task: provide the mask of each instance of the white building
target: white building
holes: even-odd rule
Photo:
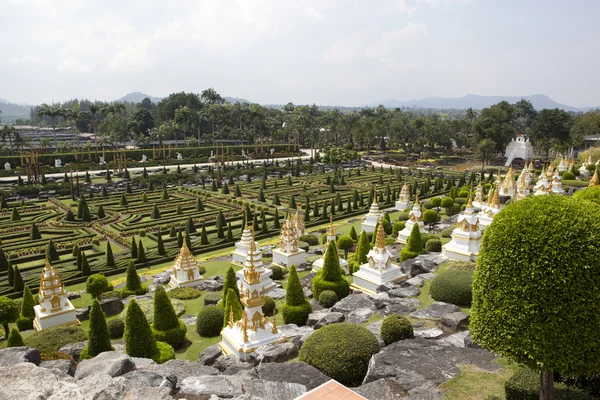
[[[38,331],[61,325],[79,325],[80,321],[76,317],[77,311],[67,297],[67,293],[64,286],[55,270],[46,258],[45,267],[41,273],[39,295],[39,304],[34,306],[35,318],[33,322],[34,328]]]
[[[169,285],[173,287],[187,287],[196,286],[205,279],[200,275],[197,261],[190,251],[185,240],[175,261],[173,272],[170,278]]]
[[[505,164],[506,167],[510,166],[514,159],[519,158],[525,160],[529,160],[533,158],[533,148],[529,140],[519,134],[517,137],[511,140],[506,149],[505,153],[505,157],[507,160]]]

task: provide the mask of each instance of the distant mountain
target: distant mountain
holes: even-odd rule
[[[160,97],[153,97],[149,95],[139,92],[132,92],[122,97],[117,100],[119,102],[126,102],[137,103],[141,102],[144,98],[149,97],[152,102],[157,103],[159,102],[164,98]]]
[[[28,119],[30,116],[30,108],[33,106],[27,105],[17,104],[11,103],[4,99],[0,98],[0,120],[4,123],[12,123],[19,119]]]
[[[541,94],[526,96],[483,96],[471,94],[457,98],[430,97],[419,100],[402,101],[394,100],[387,100],[380,103],[373,103],[368,106],[375,107],[381,104],[389,108],[398,108],[402,107],[417,108],[450,109],[468,109],[466,108],[480,109],[488,107],[501,101],[505,100],[513,104],[522,99],[530,100],[537,111],[545,108],[552,109],[557,108],[576,112],[589,110],[591,107],[580,108],[574,107],[559,103],[545,95]]]

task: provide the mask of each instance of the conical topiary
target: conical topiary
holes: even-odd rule
[[[50,240],[47,247],[46,254],[50,262],[51,261],[57,261],[60,259],[58,253],[58,252],[54,244],[52,239],[50,239]]]
[[[208,238],[206,230],[204,223],[202,224],[201,235],[200,245],[205,245],[209,244]]]
[[[230,319],[230,315],[232,312],[233,320],[236,321],[241,320],[243,309],[243,307],[238,298],[235,291],[230,288],[227,293],[227,295],[223,303],[224,309],[224,317],[223,326],[227,325]]]
[[[354,257],[356,262],[360,265],[367,263],[367,255],[370,249],[370,246],[366,232],[362,231],[358,240],[357,246],[356,248]]]
[[[339,299],[346,297],[349,293],[349,284],[342,275],[340,270],[339,257],[335,243],[335,241],[330,241],[324,259],[323,267],[319,271],[313,280],[311,288],[316,299],[318,299],[321,293],[325,290],[330,290],[334,291]]]
[[[239,300],[239,289],[237,283],[237,278],[233,267],[230,267],[227,271],[222,292],[222,296],[223,304],[225,303],[226,299],[229,289],[232,289],[236,295]]]
[[[125,326],[124,335],[126,352],[130,357],[153,358],[158,354],[158,348],[153,334],[147,319],[139,305],[133,298],[128,305],[125,320]]]
[[[23,338],[22,337],[19,332],[17,328],[13,327],[10,332],[7,339],[6,346],[7,348],[14,347],[19,347],[24,346]]]
[[[38,240],[42,238],[41,234],[35,222],[31,224],[30,240]]]
[[[19,212],[17,210],[16,206],[14,206],[12,212],[11,216],[11,220],[12,222],[19,221],[21,218]]]
[[[165,255],[166,253],[162,237],[162,232],[159,230],[157,233],[157,253],[160,255]]]
[[[333,240],[329,242],[327,250],[325,256],[321,275],[324,280],[329,281],[339,281],[342,277],[340,270],[339,256],[337,250],[337,248]]]
[[[100,219],[105,218],[106,215],[104,209],[103,205],[99,205],[98,209],[97,210],[97,217]]]
[[[141,240],[140,240],[138,248],[138,255],[137,260],[141,262],[145,262],[147,261],[144,247]]]
[[[81,252],[82,258],[81,271],[83,276],[89,276],[91,273],[90,267],[88,262],[87,257],[83,251]]]
[[[28,318],[35,318],[34,304],[34,299],[29,287],[25,284],[23,292],[23,297],[21,307],[21,316]]]
[[[132,237],[131,246],[131,258],[133,259],[137,259],[138,257],[138,251],[137,242],[135,238],[136,237]]]
[[[11,287],[14,287],[14,269],[10,262],[8,260],[7,267],[8,282]]]
[[[177,347],[181,345],[185,342],[186,328],[185,324],[178,319],[172,304],[165,290],[160,286],[155,290],[153,303],[154,305],[154,311],[153,320],[151,328],[156,340],[168,343],[172,346]]]
[[[288,282],[286,292],[285,303],[283,304],[282,311],[283,317],[286,324],[294,323],[292,324],[302,325],[306,324],[308,316],[312,311],[312,307],[309,301],[305,297],[304,292],[297,273],[295,266],[292,265],[289,271]]]
[[[111,344],[110,335],[104,313],[98,300],[94,299],[91,306],[89,319],[90,321],[89,325],[88,340],[87,346],[82,351],[81,359],[92,358],[103,352],[115,350],[114,349]]]
[[[350,230],[349,235],[351,237],[354,242],[358,241],[358,237],[355,229],[353,225]]]
[[[137,271],[133,260],[130,260],[126,272],[126,283],[124,287],[127,291],[136,292],[142,289],[141,280],[137,273]]]
[[[161,214],[159,210],[157,205],[155,204],[154,204],[152,212],[152,219],[159,219],[161,218]]]
[[[20,292],[24,290],[24,283],[18,266],[16,264],[14,267],[14,283],[13,287],[16,292]]]
[[[407,245],[401,250],[400,255],[400,261],[403,261],[417,257],[419,254],[423,253],[423,245],[419,225],[415,223],[407,240]]]
[[[110,241],[107,241],[106,250],[106,265],[109,266],[114,266],[115,264],[114,257],[111,244],[110,245]]]
[[[7,271],[8,269],[8,263],[9,265],[8,259],[5,254],[1,246],[0,247],[0,271]]]
[[[187,234],[194,233],[196,232],[196,228],[193,220],[191,216],[189,216],[186,225],[186,232]]]

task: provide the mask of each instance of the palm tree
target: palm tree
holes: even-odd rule
[[[41,150],[45,153],[46,152],[49,147],[50,149],[51,142],[49,138],[41,138],[40,141],[39,146]]]
[[[96,135],[96,114],[100,111],[101,107],[98,105],[93,103],[89,105],[89,113],[91,114],[92,118],[92,126],[94,138],[94,143],[96,155],[97,157],[98,147]]]
[[[151,136],[152,140],[155,140],[159,142],[159,148],[162,148],[162,141],[168,137],[168,131],[164,124],[161,124],[160,126],[153,128],[151,132]]]
[[[53,105],[50,106],[44,102],[40,107],[42,107],[38,111],[38,117],[50,117],[52,122],[53,134],[54,148],[58,150],[57,139],[56,141],[55,123],[57,118],[64,115],[64,110]]]
[[[6,143],[6,139],[8,138],[9,144],[9,154],[12,155],[13,141],[13,135],[15,135],[16,131],[16,130],[13,126],[5,125],[4,125],[2,130],[0,131],[0,135],[1,139],[4,144]]]
[[[72,109],[65,109],[64,114],[64,116],[66,120],[71,119],[77,126],[77,122],[81,116],[81,112],[79,110],[80,106],[77,102],[73,107]],[[79,136],[79,131],[77,131],[77,137],[76,139],[77,145],[78,150],[80,146],[79,141],[80,137]]]
[[[225,101],[221,96],[220,94],[216,92],[213,88],[208,88],[201,93],[201,99],[203,99],[206,103],[211,104],[221,104],[225,103]]]

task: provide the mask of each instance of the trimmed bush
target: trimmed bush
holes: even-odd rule
[[[575,175],[571,172],[567,171],[562,174],[562,180],[574,180],[576,179]]]
[[[430,288],[430,295],[435,300],[449,303],[465,307],[470,307],[472,300],[472,293],[473,271],[463,270],[447,270],[437,274],[435,278],[432,280]]]
[[[103,293],[99,295],[99,299],[102,300],[108,299],[111,298],[117,298],[122,299],[123,297],[123,295],[121,291],[119,290],[110,290],[108,291]]]
[[[405,317],[398,314],[393,314],[388,316],[384,319],[380,328],[380,334],[386,345],[402,340],[409,339],[414,337],[413,329],[409,320]]]
[[[585,189],[579,190],[573,195],[573,199],[574,198],[578,200],[583,200],[590,201],[597,204],[600,204],[600,186],[593,186]]]
[[[116,318],[107,322],[107,324],[110,336],[111,339],[115,339],[123,337],[125,325],[122,319],[118,318]]]
[[[95,357],[102,352],[115,350],[114,349],[111,344],[109,330],[106,322],[104,313],[98,300],[94,299],[91,306],[90,315],[90,322],[88,340],[87,346],[81,351],[80,358],[82,360]]]
[[[223,306],[224,313],[224,317],[222,322],[223,326],[227,326],[230,318],[230,314],[233,313],[233,320],[237,321],[241,319],[243,310],[243,307],[239,299],[236,295],[233,289],[229,288],[226,299],[222,302]]]
[[[441,236],[444,238],[451,238],[451,235],[453,231],[456,227],[456,225],[452,225],[446,228],[441,231]]]
[[[269,316],[273,316],[276,310],[276,304],[274,299],[268,296],[265,296],[265,303],[262,307],[262,311],[264,315]]]
[[[152,327],[152,331],[157,341],[165,342],[174,347],[179,347],[185,342],[186,338],[187,329],[184,322],[178,319],[171,301],[163,288],[159,286],[154,293],[154,313]]]
[[[239,290],[237,283],[237,278],[233,267],[230,267],[227,272],[225,276],[224,286],[222,292],[222,305],[224,306],[230,289],[232,289],[236,295],[238,302],[240,297]],[[227,312],[229,311],[225,310]]]
[[[475,271],[476,264],[474,262],[466,261],[451,261],[448,265],[448,270],[460,270]]]
[[[7,339],[6,346],[7,348],[24,346],[24,341],[17,328],[13,327],[10,332]]]
[[[165,342],[157,341],[156,344],[158,351],[157,355],[153,359],[157,364],[161,364],[171,360],[175,359],[175,352],[172,346]]]
[[[349,284],[343,276],[342,277],[339,261],[339,257],[336,246],[334,241],[331,241],[328,246],[325,256],[323,266],[318,272],[312,282],[311,287],[314,297],[318,299],[322,291],[329,290],[334,291],[339,299],[345,298],[349,293]],[[360,244],[362,240],[362,234],[358,244]]]
[[[0,296],[0,324],[2,324],[4,329],[5,335],[8,335],[10,331],[9,327],[9,323],[15,322],[19,317],[19,312],[18,307],[15,301],[5,296]]]
[[[285,302],[282,306],[282,312],[283,318],[286,324],[292,323],[298,325],[305,325],[309,314],[312,312],[312,307],[309,301],[305,297],[295,266],[291,266],[289,274],[288,284],[286,294]]]
[[[125,327],[124,336],[126,348],[126,352],[129,356],[134,357],[149,358],[154,359],[159,353],[155,338],[153,334],[149,323],[144,313],[135,299],[132,299],[128,305],[125,320]]]
[[[315,367],[329,377],[347,386],[354,387],[361,384],[366,374],[370,358],[380,350],[376,337],[367,329],[358,325],[346,323],[339,323],[323,327],[316,331],[307,338],[300,351],[299,359]]]
[[[221,307],[213,306],[207,306],[202,308],[198,314],[196,322],[196,329],[198,334],[202,337],[214,337],[219,335],[223,327],[224,313],[223,309]]]
[[[278,265],[272,265],[271,267],[272,275],[271,273],[271,278],[274,280],[279,280],[283,279],[284,273],[283,268]]]
[[[421,235],[419,228],[419,225],[415,223],[407,240],[407,245],[401,250],[400,255],[400,262],[404,261],[408,259],[416,258],[419,254],[423,253],[423,247]]]
[[[299,237],[299,240],[307,243],[311,246],[314,246],[319,244],[319,239],[317,236],[309,234],[305,235],[303,235]]]
[[[335,292],[330,290],[325,290],[319,295],[318,300],[319,304],[323,307],[327,308],[331,308],[333,305],[339,301],[337,296]]]
[[[34,305],[35,305],[34,299],[28,286],[24,286],[23,297],[21,304],[21,312],[19,317],[17,321],[17,326],[20,332],[21,331],[33,329],[33,321],[35,317]]]
[[[154,319],[154,300],[141,300],[137,302],[140,308],[141,308],[149,323],[152,323]],[[185,312],[185,304],[183,301],[176,299],[170,299],[177,316],[182,316]],[[121,319],[125,320],[127,312],[128,305],[126,305],[120,316]]]
[[[222,299],[222,294],[219,292],[207,292],[204,296],[204,305],[217,305]]]
[[[101,294],[109,290],[109,284],[106,278],[103,273],[94,274],[89,276],[86,281],[86,292],[90,294],[93,298],[97,298]]]
[[[201,292],[193,288],[189,287],[180,287],[171,290],[167,293],[169,298],[181,300],[188,300],[195,299],[201,296],[202,294]]]
[[[427,241],[425,246],[425,250],[429,252],[441,252],[442,250],[442,243],[440,239],[434,239],[432,238]]]
[[[505,384],[505,394],[506,400],[538,400],[540,397],[540,378],[539,373],[528,368],[520,368]],[[555,384],[555,400],[592,400],[596,398],[574,388],[569,388],[561,383]]]
[[[398,221],[400,221],[404,222],[409,220],[409,212],[400,212],[398,216]]]
[[[126,272],[126,283],[121,291],[124,298],[131,295],[142,295],[148,292],[148,288],[142,284],[139,276],[135,267],[134,260],[130,260]]]
[[[395,222],[392,228],[392,236],[393,238],[397,238],[399,232],[403,230],[405,228],[406,224],[406,222],[402,221],[397,221],[399,222]]]
[[[32,333],[32,334],[24,338],[25,345],[32,348],[37,348],[42,353],[46,353],[58,351],[59,349],[67,344],[87,340],[87,336],[83,329],[79,326],[59,326]]]

